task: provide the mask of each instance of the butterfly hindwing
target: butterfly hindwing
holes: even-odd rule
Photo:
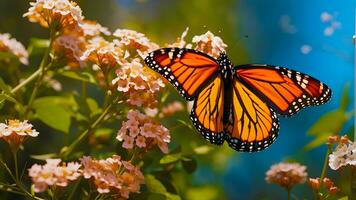
[[[215,59],[203,53],[191,49],[179,48],[164,48],[151,52],[145,59],[145,61],[148,66],[165,77],[179,92],[186,100],[193,100],[194,98],[201,88],[207,84],[212,76],[216,73],[218,69],[218,65]]]
[[[230,147],[238,151],[247,151],[249,152],[260,151],[266,148],[274,142],[278,135],[279,125],[279,121],[275,112],[264,102],[256,95],[239,81],[235,79],[232,84],[232,109],[230,123],[228,127],[227,133],[229,137],[226,139]]]
[[[292,70],[280,67],[267,65],[258,65],[252,64],[250,65],[236,66],[236,76],[241,81],[250,89],[269,104],[278,114],[289,116],[293,115],[306,106],[318,105],[326,103],[331,97],[331,91],[328,86],[314,78],[305,74]]]
[[[223,81],[221,75],[217,75],[211,82],[198,93],[193,106],[191,113],[191,119],[194,125],[197,129],[203,136],[205,139],[209,140],[212,144],[216,144],[221,145],[224,141],[224,130],[223,123],[224,101],[224,92]]]

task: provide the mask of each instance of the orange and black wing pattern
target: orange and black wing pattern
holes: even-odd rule
[[[248,65],[236,66],[236,77],[248,88],[264,100],[279,114],[287,116],[290,116],[296,113],[304,107],[323,104],[327,102],[331,97],[331,91],[329,87],[316,79],[300,72],[280,67],[267,65],[250,64],[252,65]]]
[[[179,48],[164,48],[151,52],[145,59],[145,61],[148,66],[165,77],[179,92],[185,99],[189,100],[193,100],[199,91],[208,84],[215,75],[219,67],[215,59],[203,53],[191,49]]]
[[[190,117],[194,125],[197,129],[203,136],[203,137],[209,141],[213,144],[222,144],[224,141],[224,128],[223,124],[224,102],[224,91],[223,80],[220,75],[215,75],[210,83],[205,87],[198,93],[193,106]]]
[[[232,104],[229,123],[226,130],[227,134],[226,140],[230,147],[238,151],[253,152],[262,150],[266,148],[274,142],[278,135],[279,125],[279,121],[275,112],[262,100],[242,83],[235,79],[232,82]]]

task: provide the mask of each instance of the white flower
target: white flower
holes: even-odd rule
[[[356,164],[356,144],[349,141],[347,144],[341,143],[337,146],[334,152],[331,152],[333,153],[329,155],[329,165],[331,169],[336,170],[337,170],[342,167],[349,165],[355,166]]]
[[[205,53],[209,54],[214,57],[218,57],[220,54],[220,53],[225,51],[225,49],[227,46],[220,37],[216,36],[212,33],[209,31],[204,34],[198,36],[194,36],[192,40],[193,43],[196,43],[196,49]]]

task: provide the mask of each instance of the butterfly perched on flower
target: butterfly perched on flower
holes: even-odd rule
[[[274,142],[278,135],[279,121],[277,114],[284,116],[292,116],[304,107],[323,104],[331,98],[331,91],[328,86],[314,78],[300,72],[276,66],[257,64],[253,64],[233,66],[227,55],[223,53],[216,59],[202,52],[185,48],[162,48],[148,54],[145,61],[148,66],[165,77],[179,92],[186,100],[194,102],[190,117],[197,130],[209,141],[213,144],[222,145],[226,140],[230,147],[238,151],[252,152],[263,150]]]

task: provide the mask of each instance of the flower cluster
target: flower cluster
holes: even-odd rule
[[[75,2],[66,0],[38,0],[30,3],[31,7],[29,9],[23,16],[28,18],[30,22],[38,23],[44,27],[48,27],[55,26],[55,30],[60,30],[65,28],[74,29],[78,27],[79,23],[83,20],[82,11],[81,9]]]
[[[313,190],[319,192],[322,185],[324,185],[327,190],[329,194],[334,194],[340,191],[340,189],[336,186],[332,180],[328,178],[324,178],[322,182],[321,183],[320,178],[309,178],[308,183]]]
[[[81,58],[81,60],[87,60],[97,65],[102,68],[107,67],[113,67],[119,64],[123,64],[125,62],[124,57],[125,59],[124,52],[120,43],[115,40],[113,42],[109,42],[103,38],[101,37],[95,37],[90,40],[89,40],[87,45],[86,48],[87,49],[84,53]]]
[[[128,52],[136,51],[137,54],[141,56],[142,60],[143,58],[144,60],[148,53],[159,48],[160,47],[156,44],[150,41],[143,33],[139,33],[135,31],[126,29],[117,29],[113,34],[114,36],[118,38],[118,40],[125,50],[130,51]]]
[[[144,178],[142,173],[139,168],[131,164],[130,162],[121,160],[120,156],[115,155],[111,157],[104,160],[95,160],[90,157],[85,157],[81,158],[81,163],[83,167],[83,176],[87,179],[91,179],[96,186],[99,193],[108,193],[112,190],[117,191],[120,195],[121,199],[122,198],[128,199],[130,193],[138,193],[140,189],[140,185],[144,183]]]
[[[220,37],[216,36],[212,33],[209,31],[204,34],[198,36],[194,36],[192,40],[192,42],[196,44],[196,45],[195,49],[206,53],[216,58],[220,55],[220,53],[225,51],[225,49],[227,46]]]
[[[279,164],[272,165],[270,169],[266,172],[266,181],[269,183],[273,183],[278,185],[284,188],[289,190],[290,189],[296,184],[301,184],[305,182],[307,177],[306,168],[306,166],[301,165],[298,163],[277,163]]]
[[[175,113],[180,111],[184,110],[184,107],[182,103],[178,101],[175,101],[171,103],[162,108],[160,113],[159,116],[161,118],[171,116]]]
[[[124,93],[124,95],[128,96],[127,100],[129,104],[137,106],[142,106],[153,107],[157,104],[156,96],[157,92],[163,87],[165,86],[162,80],[155,75],[152,71],[144,67],[138,59],[134,59],[132,62],[123,64],[121,68],[117,69],[116,72],[117,77],[112,80],[112,84],[116,86],[118,91]]]
[[[20,122],[22,121],[16,120],[8,120],[7,123],[0,123],[0,138],[4,139],[7,143],[9,143],[11,147],[13,150],[17,150],[23,142],[27,137],[37,137],[39,133],[34,128],[33,130],[33,125],[27,122],[27,120]]]
[[[12,36],[11,35],[7,33],[1,34],[0,32],[0,52],[8,52],[12,54],[17,57],[22,64],[28,65],[28,53],[22,44],[15,39],[10,37]]]
[[[135,145],[140,148],[144,148],[148,149],[154,145],[158,145],[161,151],[168,154],[168,145],[166,144],[170,142],[170,135],[168,129],[152,120],[147,116],[135,110],[131,110],[127,116],[128,120],[123,123],[121,128],[118,132],[117,138],[119,141],[123,141],[123,147],[127,149],[132,149]]]
[[[66,187],[70,181],[73,181],[77,179],[82,175],[80,170],[81,164],[74,162],[66,163],[62,163],[60,166],[61,160],[59,159],[47,159],[46,164],[42,165],[34,164],[29,170],[29,175],[32,179],[34,186],[34,192],[42,192],[48,189],[49,186],[53,186]]]
[[[79,28],[74,30],[64,32],[64,33],[56,38],[54,44],[54,48],[57,54],[62,54],[63,56],[59,55],[58,57],[65,59],[65,63],[71,67],[74,68],[78,66],[84,66],[85,55],[83,58],[84,53],[87,50],[88,46],[92,48],[90,45],[90,41],[93,42],[98,42],[98,40],[92,39],[97,37],[104,41],[101,37],[101,35],[109,35],[111,34],[106,27],[104,27],[97,23],[93,21],[83,20],[83,22],[79,24]]]
[[[342,167],[350,165],[351,166],[356,166],[356,144],[355,142],[351,142],[346,136],[344,136],[338,139],[337,135],[334,141],[335,141],[339,142],[336,148],[329,156],[329,167],[334,170],[337,170]],[[331,140],[330,137],[329,140]]]

